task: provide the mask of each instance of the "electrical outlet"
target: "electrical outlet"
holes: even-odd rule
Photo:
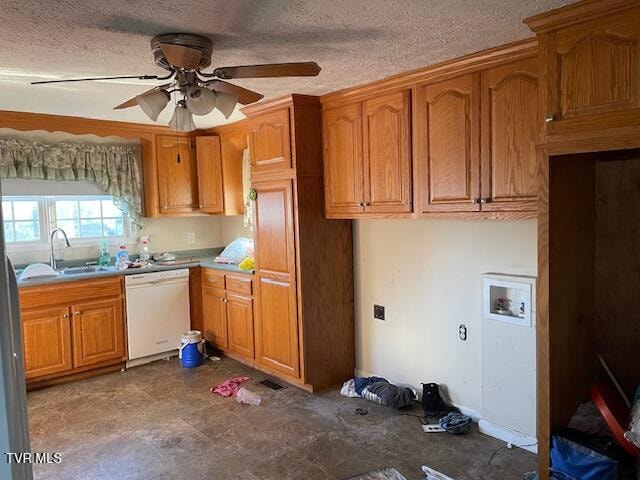
[[[462,324],[460,324],[459,327],[459,336],[460,340],[465,341],[467,340],[467,329],[466,325]]]
[[[377,319],[385,321],[385,307],[383,306],[374,304],[374,318]]]
[[[187,241],[189,245],[195,245],[196,240],[195,233],[193,232],[188,232],[187,235]]]

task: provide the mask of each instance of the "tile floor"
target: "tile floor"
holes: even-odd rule
[[[208,363],[196,369],[182,369],[176,359],[158,362],[117,373],[31,392],[28,396],[32,452],[62,452],[63,462],[57,465],[38,465],[34,469],[36,479],[160,479],[311,480],[342,479],[380,467],[394,466],[410,480],[423,478],[419,466],[426,464],[458,480],[519,480],[524,472],[535,469],[535,456],[521,450],[500,450],[490,466],[483,467],[491,455],[503,443],[474,431],[464,436],[422,433],[419,418],[398,415],[397,411],[372,404],[362,399],[346,399],[335,390],[313,396],[292,386],[275,392],[255,382],[265,379],[265,375],[227,358]],[[209,394],[209,386],[239,375],[248,375],[254,380],[245,385],[262,396],[262,404],[256,407],[240,405],[234,400]],[[368,415],[358,417],[353,411],[358,407],[367,408]]]

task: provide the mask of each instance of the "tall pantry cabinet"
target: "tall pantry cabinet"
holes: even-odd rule
[[[255,360],[261,368],[310,390],[318,390],[338,383],[352,377],[355,363],[352,232],[350,220],[325,220],[321,134],[321,113],[319,100],[315,97],[293,95],[242,109],[248,118],[248,142],[251,160],[252,186],[257,195],[254,207],[254,231],[256,266],[255,279]]]

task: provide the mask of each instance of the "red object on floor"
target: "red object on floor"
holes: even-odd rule
[[[239,389],[241,384],[245,382],[250,380],[250,377],[237,377],[232,379],[228,380],[221,384],[215,385],[210,388],[210,393],[215,393],[220,395],[224,397],[235,397]]]
[[[623,436],[627,430],[630,419],[630,412],[628,408],[621,397],[620,393],[612,386],[602,383],[595,383],[590,388],[590,393],[591,397],[611,431],[617,443],[621,446],[631,455],[635,458],[640,458],[640,451],[630,442]]]

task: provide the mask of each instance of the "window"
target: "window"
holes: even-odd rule
[[[16,242],[40,242],[42,237],[41,226],[41,204],[37,198],[31,197],[10,197],[7,199],[2,199],[2,206],[3,222],[5,240],[7,243]]]
[[[114,205],[111,197],[77,197],[70,199],[66,197],[49,197],[50,202],[52,225],[63,229],[70,238],[87,238],[120,237],[124,236],[124,214]]]
[[[49,233],[51,229],[58,227],[63,229],[70,238],[86,242],[104,239],[120,239],[129,238],[131,234],[131,226],[128,218],[114,205],[112,196],[4,196],[2,200],[2,206],[5,241],[10,245],[18,245],[38,244],[45,245],[49,243]]]

